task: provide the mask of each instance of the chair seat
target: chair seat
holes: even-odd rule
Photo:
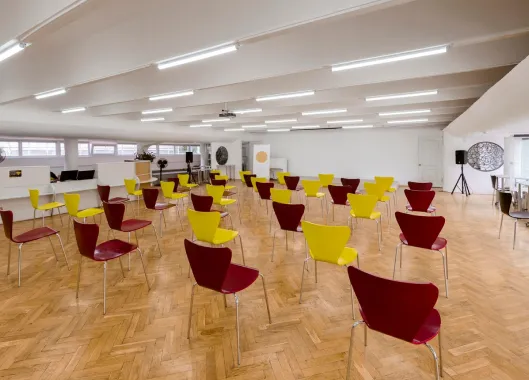
[[[439,237],[438,237],[433,244],[431,248],[431,250],[439,250],[444,248],[447,244],[447,240],[443,238]],[[403,244],[408,245],[408,243],[403,233],[402,232],[399,236],[400,239]]]
[[[78,218],[85,218],[90,217],[101,214],[105,211],[104,210],[99,208],[90,208],[78,212],[76,216]]]
[[[396,188],[390,187],[387,191],[391,193],[395,192],[396,190]]]
[[[45,211],[48,210],[55,208],[61,207],[65,206],[65,204],[60,202],[50,202],[52,203],[48,203],[40,205],[36,208],[39,210]]]
[[[424,212],[431,213],[436,212],[436,208],[433,206],[429,206],[427,210],[428,211],[416,210],[420,212]],[[411,212],[413,212],[414,211],[411,205],[407,204],[409,205],[406,205],[406,209]],[[528,219],[529,217],[529,212],[528,214]]]
[[[165,210],[176,206],[175,204],[167,203],[156,203],[155,206],[155,210],[162,211],[160,210]]]
[[[318,192],[314,195],[309,195],[305,193],[306,198],[307,197],[310,197],[321,198],[325,196],[325,194],[320,192]]]
[[[125,203],[129,201],[129,199],[128,198],[120,197],[116,197],[109,199],[108,203]]]
[[[236,186],[230,185],[226,185],[225,188],[225,190],[231,190],[236,188]]]
[[[255,282],[259,275],[259,271],[255,269],[231,263],[226,274],[226,276],[223,283],[221,292],[225,294],[230,294],[238,292],[244,290]]]
[[[338,203],[334,202],[334,200],[329,201],[333,204],[340,205],[344,205],[348,206],[350,205],[348,200],[345,201],[345,203]]]
[[[33,229],[13,237],[13,241],[17,243],[25,243],[37,240],[46,237],[59,233],[57,231],[51,228],[47,227],[41,227],[39,228]]]
[[[212,243],[216,245],[224,244],[225,243],[230,241],[234,239],[238,236],[239,232],[237,231],[230,230],[226,229],[218,228],[217,229],[213,238]]]
[[[236,193],[232,191],[224,191],[223,195],[221,196],[225,197],[229,197],[235,195]]]
[[[129,253],[137,249],[137,246],[117,239],[106,241],[96,246],[94,254],[94,261],[106,261],[117,258],[124,255]]]
[[[142,196],[142,190],[136,190],[131,193],[128,195],[141,196]]]
[[[353,262],[357,258],[358,254],[357,250],[353,248],[347,247],[345,247],[336,262],[335,261],[327,260],[320,258],[316,260],[318,261],[327,262],[332,264],[336,264],[342,266],[347,265]],[[311,251],[309,251],[310,254],[313,259],[314,257]]]
[[[185,184],[181,185],[190,189],[193,188],[194,188],[198,186],[197,184],[188,184],[190,183],[183,185]]]
[[[374,220],[379,219],[381,216],[381,212],[377,211],[375,211],[371,213],[369,219]],[[351,216],[355,218],[357,217],[351,209],[350,214]],[[364,218],[362,219],[366,219],[368,218]]]
[[[130,219],[122,222],[121,229],[122,232],[130,232],[135,231],[139,229],[145,228],[147,226],[151,225],[152,221],[134,219]]]
[[[379,201],[382,202],[386,202],[390,200],[390,197],[385,195],[381,197]]]
[[[225,206],[230,205],[235,203],[236,201],[235,199],[231,199],[221,198],[219,203],[218,204],[222,206]]]
[[[230,214],[226,211],[219,210],[215,209],[212,209],[209,211],[216,212],[220,213],[220,217],[223,218],[229,215]]]
[[[171,194],[171,199],[175,200],[182,199],[188,197],[188,194],[186,193],[180,193],[176,192]]]
[[[514,218],[519,219],[529,219],[529,212],[525,212],[521,211],[523,212],[510,212],[509,215]]]

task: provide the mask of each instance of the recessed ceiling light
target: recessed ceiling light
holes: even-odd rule
[[[418,123],[427,122],[430,120],[426,118],[422,118],[424,119],[414,119],[400,120],[396,120],[388,121],[387,124],[401,124]]]
[[[228,129],[224,129],[224,131],[228,132],[243,131],[245,130],[242,128],[226,128]]]
[[[193,124],[195,125],[190,125],[190,128],[195,128],[210,127],[213,125],[211,124]]]
[[[406,60],[428,56],[446,53],[448,49],[447,45],[439,46],[426,48],[403,52],[371,58],[359,60],[333,65],[331,69],[333,72],[376,65]]]
[[[235,43],[227,43],[229,44],[224,44],[197,51],[183,55],[171,58],[158,62],[157,61],[158,69],[161,70],[185,64],[201,60],[235,51],[236,51],[238,47]]]
[[[255,128],[264,128],[268,126],[265,124],[260,124],[258,125],[242,125],[242,128],[246,129]]]
[[[220,118],[218,119],[210,119],[202,120],[203,123],[211,123],[222,122],[226,122],[232,120],[229,118]]]
[[[367,128],[371,128],[374,126],[372,125],[356,125],[352,126],[342,126],[342,129],[356,129]]]
[[[175,92],[174,93],[162,94],[149,97],[149,101],[154,101],[166,99],[175,98],[185,96],[189,96],[194,94],[194,91],[190,90],[187,91]]]
[[[173,109],[171,108],[164,108],[160,109],[156,109],[143,111],[141,113],[144,115],[151,114],[168,113],[173,111]]]
[[[436,95],[438,94],[438,90],[429,90],[427,91],[416,92],[397,94],[386,95],[376,96],[366,97],[366,101],[371,101],[386,100],[391,99],[406,98],[424,96]]]
[[[330,110],[322,110],[314,111],[302,112],[302,114],[303,116],[320,115],[332,114],[341,113],[347,112],[347,109],[332,109]]]
[[[327,124],[345,124],[352,123],[363,122],[363,119],[351,119],[347,120],[343,120],[327,121]]]
[[[56,89],[41,93],[35,95],[35,99],[39,100],[42,99],[59,95],[66,93],[66,89],[64,88],[58,88]]]
[[[295,129],[317,129],[321,127],[318,125],[305,125],[303,126],[293,126],[290,128]]]
[[[0,47],[0,62],[1,62],[7,59],[20,52],[30,45],[29,43],[25,43],[17,41],[18,40],[12,40],[1,46]]]
[[[163,117],[154,117],[152,118],[142,118],[141,121],[144,122],[152,122],[159,121],[163,121],[166,119]]]
[[[237,110],[231,111],[236,114],[240,114],[253,113],[262,112],[262,109],[260,108],[256,108],[252,109],[247,109]]]
[[[266,96],[258,97],[257,96],[256,101],[265,101],[276,100],[294,98],[308,96],[314,95],[316,93],[315,92],[311,90],[309,91],[297,92],[293,93],[281,94]]]
[[[379,116],[396,116],[403,115],[418,114],[429,113],[432,111],[429,109],[423,109],[421,110],[415,110],[403,111],[389,112],[385,112],[379,113]]]
[[[297,119],[276,119],[278,120],[273,120],[265,121],[265,124],[271,124],[288,123],[297,122]]]
[[[267,132],[288,132],[291,130],[289,129],[268,129]]]
[[[66,109],[61,111],[61,113],[66,114],[71,113],[82,112],[86,110],[86,108],[84,107],[75,107],[77,108]]]

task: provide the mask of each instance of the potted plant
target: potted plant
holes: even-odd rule
[[[135,160],[147,160],[151,162],[152,163],[156,157],[157,156],[153,153],[144,151],[140,153],[136,153]]]

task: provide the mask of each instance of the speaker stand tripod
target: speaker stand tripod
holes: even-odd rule
[[[451,193],[452,195],[455,191],[456,187],[461,191],[461,193],[467,196],[471,195],[464,173],[463,168],[463,164],[461,164],[461,173]],[[459,185],[460,180],[461,182],[461,188]]]

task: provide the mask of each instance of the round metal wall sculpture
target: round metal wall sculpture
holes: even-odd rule
[[[500,168],[504,163],[504,151],[502,147],[492,142],[480,142],[471,146],[468,150],[468,164],[474,169],[485,172],[489,172]]]
[[[221,165],[225,165],[227,163],[228,159],[228,151],[224,146],[220,146],[217,150],[215,154],[216,158],[217,164]]]

